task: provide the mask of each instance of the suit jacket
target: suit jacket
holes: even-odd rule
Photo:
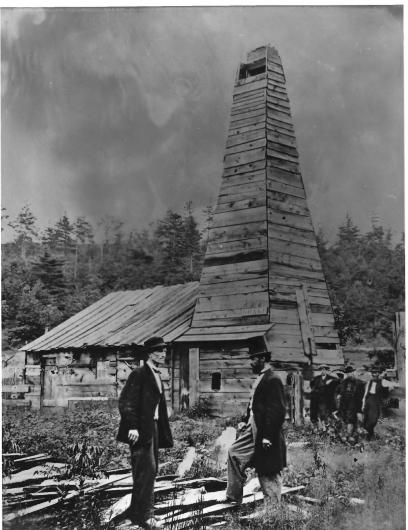
[[[154,413],[157,405],[159,405],[158,430],[160,448],[173,447],[173,441],[168,418],[166,401],[164,391],[160,392],[151,369],[145,365],[133,370],[128,379],[119,397],[119,409],[121,417],[117,439],[118,441],[129,443],[128,436],[129,429],[137,429],[139,432],[139,438],[134,447],[147,445],[152,441],[154,426]]]
[[[322,375],[318,375],[312,379],[310,383],[311,391],[311,401],[315,401],[316,405],[321,404],[325,404],[330,411],[336,410],[335,399],[335,394],[339,381],[328,375],[323,381]]]
[[[275,375],[271,369],[265,372],[256,389],[253,397],[252,406],[252,410],[256,427],[256,431],[254,464],[257,472],[262,475],[270,475],[281,471],[286,465],[286,446],[282,427],[285,420],[286,407],[285,406],[284,387],[279,377]],[[267,450],[263,449],[262,442],[263,438],[269,439],[273,446]]]

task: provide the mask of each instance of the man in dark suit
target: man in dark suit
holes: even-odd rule
[[[228,480],[226,496],[229,501],[240,503],[242,499],[244,485],[246,478],[245,471],[246,467],[255,467],[266,502],[278,504],[280,502],[282,481],[281,476],[281,471],[286,465],[286,447],[282,428],[285,418],[285,407],[284,388],[280,378],[273,372],[269,363],[271,355],[264,346],[254,349],[250,354],[252,372],[259,375],[253,385],[245,422],[238,425],[241,434],[229,449],[228,456]]]
[[[362,404],[362,400],[364,392],[364,384],[356,376],[356,369],[350,365],[345,367],[344,371],[345,375],[344,378],[340,384],[338,392],[340,396],[339,409],[339,415],[346,426],[346,434],[341,437],[343,442],[347,442],[354,443],[356,440],[354,436]]]
[[[320,421],[320,426],[324,431],[326,428],[326,424],[329,414],[335,410],[333,395],[333,392],[330,385],[336,381],[328,373],[329,365],[323,364],[318,367],[320,374],[313,378],[310,383],[311,392],[310,407],[310,418],[313,424],[317,425]]]
[[[119,409],[121,417],[117,440],[130,445],[133,480],[133,487],[131,505],[127,513],[133,525],[137,525],[146,529],[157,528],[161,525],[153,517],[154,495],[154,483],[158,467],[158,448],[173,447],[173,441],[168,418],[165,395],[158,367],[164,364],[166,356],[166,345],[161,337],[152,337],[144,343],[147,359],[144,365],[136,368],[130,375],[121,393],[119,400]]]
[[[364,429],[367,431],[367,439],[370,440],[374,437],[374,430],[379,418],[381,410],[381,403],[384,392],[384,389],[381,376],[384,371],[379,364],[373,364],[372,366],[366,367],[371,373],[371,378],[366,384],[362,402],[363,424]]]

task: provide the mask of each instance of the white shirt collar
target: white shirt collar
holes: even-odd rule
[[[152,371],[158,374],[160,373],[160,370],[155,366],[153,362],[150,359],[146,361],[146,363],[150,368]]]

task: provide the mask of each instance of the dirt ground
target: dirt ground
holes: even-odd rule
[[[340,529],[397,530],[405,528],[405,407],[402,401],[401,406],[379,421],[374,439],[368,442],[362,432],[353,446],[342,443],[336,430],[327,433],[313,432],[309,426],[298,427],[288,426],[286,432],[288,451],[288,466],[283,473],[283,483],[287,486],[305,485],[302,495],[321,500],[321,506],[301,502],[295,495],[285,497],[281,509],[263,510],[257,518],[244,522],[245,510],[226,516],[226,530],[253,529]],[[118,418],[117,410],[93,406],[89,409],[42,413],[19,410],[3,410],[3,451],[9,450],[5,444],[15,443],[22,451],[32,454],[42,452],[61,457],[69,444],[81,440],[103,448],[104,452],[100,468],[109,469],[129,466],[128,450],[126,446],[115,441]],[[195,446],[197,456],[185,476],[189,478],[212,476],[222,477],[226,475],[225,458],[214,444],[215,439],[236,423],[237,419],[215,419],[178,415],[171,420],[175,443],[174,449],[160,451],[161,474],[175,473],[189,446]],[[31,530],[48,528],[102,530],[98,518],[98,502],[85,506],[83,522],[79,521],[72,514],[52,513],[35,518],[20,520],[15,525],[2,527],[14,530],[24,527]],[[287,508],[289,504],[299,506],[308,512],[307,518]],[[353,503],[352,499],[359,499],[364,502]],[[254,471],[248,470],[248,476],[252,476]]]

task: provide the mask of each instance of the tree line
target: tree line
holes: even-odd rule
[[[98,223],[99,237],[97,241],[95,228],[85,216],[71,219],[65,214],[52,226],[39,231],[37,220],[29,205],[25,204],[14,219],[10,219],[5,209],[2,209],[2,224],[7,223],[14,231],[14,240],[2,244],[2,306],[3,348],[19,347],[37,337],[112,291],[141,289],[159,285],[169,285],[199,280],[205,252],[211,209],[207,208],[207,227],[200,231],[192,210],[192,203],[187,203],[181,214],[170,210],[159,220],[143,230],[125,230],[123,221],[107,215]],[[394,313],[404,308],[404,239],[394,245],[392,231],[373,225],[368,232],[363,234],[348,216],[338,229],[335,242],[329,243],[321,229],[317,234],[318,246],[342,343],[349,341],[360,342],[380,335],[392,342]]]

